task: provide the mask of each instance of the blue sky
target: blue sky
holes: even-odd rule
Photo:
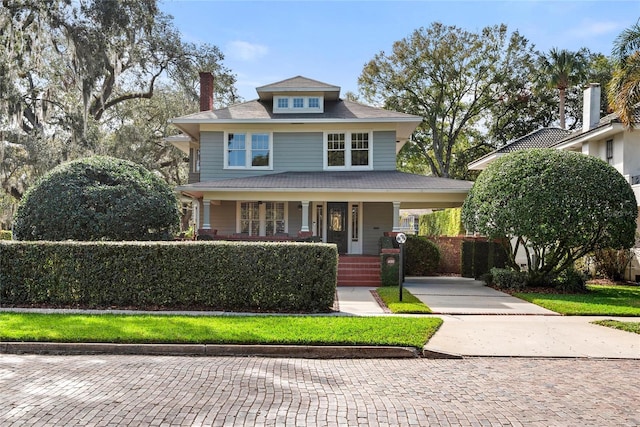
[[[511,32],[517,30],[543,52],[555,47],[576,50],[582,47],[609,55],[613,41],[622,30],[637,22],[640,17],[640,1],[430,1],[266,1],[162,0],[161,9],[174,17],[174,22],[186,41],[215,44],[225,53],[224,65],[237,75],[237,87],[240,95],[247,100],[256,98],[255,87],[300,75],[340,86],[343,94],[347,91],[358,92],[357,80],[365,64],[381,51],[390,52],[393,42],[410,35],[415,29],[428,26],[435,21],[475,31],[488,25],[507,24]]]

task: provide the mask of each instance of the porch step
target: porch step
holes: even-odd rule
[[[358,286],[377,287],[381,285],[380,268],[380,258],[376,256],[355,256],[343,255],[339,257],[338,272],[338,286]]]

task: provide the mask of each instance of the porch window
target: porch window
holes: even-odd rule
[[[246,234],[250,236],[258,236],[260,231],[259,204],[258,202],[242,202],[240,209],[241,210],[240,217],[240,232]]]
[[[372,154],[372,136],[371,132],[334,132],[325,134],[325,169],[372,169],[372,164],[371,158]]]
[[[239,232],[251,236],[271,236],[284,233],[286,232],[286,206],[285,202],[240,202],[239,211]]]
[[[265,235],[268,236],[285,233],[285,207],[283,202],[267,202],[266,205],[265,219],[266,217]]]
[[[272,150],[272,137],[271,133],[249,133],[227,132],[225,138],[226,143],[225,158],[225,169],[246,169],[250,168],[255,169],[272,169],[272,159],[270,154]]]

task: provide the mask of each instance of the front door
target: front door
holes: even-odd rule
[[[347,253],[348,249],[348,224],[347,220],[348,208],[348,204],[346,203],[329,202],[327,205],[327,243],[335,243],[338,249],[338,253],[343,254]]]

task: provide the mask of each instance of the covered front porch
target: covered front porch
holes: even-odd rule
[[[193,213],[192,222],[199,235],[208,235],[216,239],[241,240],[297,240],[304,239],[337,244],[339,254],[360,255],[379,255],[379,239],[387,232],[401,232],[400,210],[405,209],[420,209],[454,207],[462,204],[471,184],[467,182],[408,174],[395,171],[364,171],[360,172],[291,172],[251,177],[196,183],[178,187],[182,197],[191,201]]]

